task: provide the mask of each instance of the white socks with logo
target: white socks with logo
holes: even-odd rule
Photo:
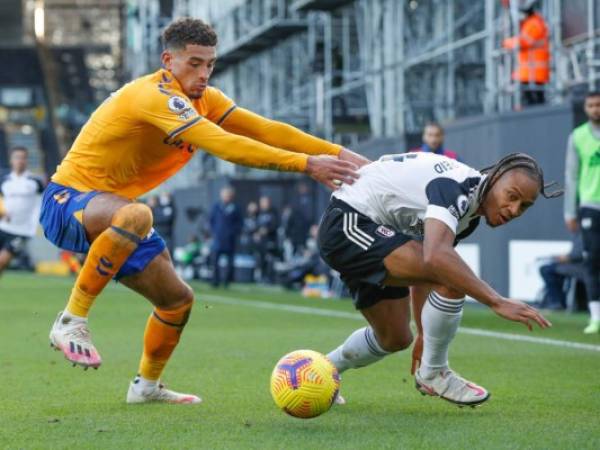
[[[350,368],[357,368],[366,366],[374,363],[382,359],[390,353],[386,351],[379,344],[372,328],[369,326],[354,331],[346,340],[343,344],[331,352],[327,355],[336,367],[340,373]]]
[[[425,378],[429,378],[441,370],[448,367],[448,348],[456,333],[461,320],[465,298],[457,299],[451,299],[443,297],[435,292],[431,291],[423,308],[421,318],[423,329],[424,348],[419,373]]]

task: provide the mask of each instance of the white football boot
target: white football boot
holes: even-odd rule
[[[128,392],[127,393],[126,402],[130,404],[153,402],[160,402],[178,404],[196,404],[202,402],[201,398],[192,394],[185,394],[176,392],[168,389],[160,382],[155,386],[149,389],[141,389],[137,387],[135,381],[131,381]]]
[[[101,358],[92,342],[87,320],[65,316],[61,310],[58,315],[51,329],[49,337],[51,346],[58,350],[62,351],[66,359],[71,362],[73,366],[80,365],[86,370],[90,367],[97,369],[101,364]]]
[[[485,402],[490,396],[489,392],[484,388],[461,377],[449,368],[445,368],[436,372],[432,377],[425,378],[421,376],[420,369],[416,371],[415,376],[416,388],[424,395],[437,396],[460,406],[476,406]]]
[[[345,398],[339,393],[338,393],[333,402],[336,405],[344,405],[347,403]]]

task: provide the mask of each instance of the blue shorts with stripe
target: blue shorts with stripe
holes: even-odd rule
[[[59,248],[78,253],[88,253],[90,246],[82,222],[83,210],[91,199],[103,192],[99,191],[81,192],[66,186],[50,182],[43,194],[40,221],[46,238]],[[164,250],[166,244],[161,237],[153,228],[147,237],[141,240],[137,248],[129,257],[116,275],[115,279],[141,272],[154,258]]]

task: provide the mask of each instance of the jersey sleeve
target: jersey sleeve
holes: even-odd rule
[[[304,132],[288,124],[266,118],[241,107],[238,107],[226,113],[226,117],[218,122],[223,128],[232,133],[243,135],[272,146],[285,149],[289,151],[313,155],[328,155],[337,156],[343,148],[340,145],[334,144]]]
[[[36,192],[37,194],[41,194],[44,191],[45,187],[43,180],[38,177],[33,176],[29,178],[35,183],[36,188]]]
[[[234,101],[217,88],[212,87],[208,87],[202,96],[206,98],[207,111],[206,118],[220,126],[225,120],[237,107]]]
[[[292,152],[265,144],[247,137],[228,132],[207,119],[203,119],[186,128],[181,134],[181,139],[212,154],[217,157],[230,162],[256,168],[284,171],[299,172],[305,171],[308,159],[307,155]]]
[[[468,193],[461,184],[454,180],[449,178],[435,178],[426,186],[426,195],[429,203],[428,204],[424,219],[433,218],[443,222],[456,234],[459,219],[467,212],[469,206]]]
[[[194,125],[202,119],[185,94],[175,91],[164,91],[164,93],[157,89],[155,90],[146,90],[136,97],[134,102],[131,106],[138,120],[148,123],[158,128],[167,135],[167,140],[172,140],[179,135]]]

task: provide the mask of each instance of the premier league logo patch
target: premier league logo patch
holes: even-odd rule
[[[390,238],[394,236],[395,235],[395,231],[385,226],[381,225],[376,229],[376,233],[385,238]]]
[[[177,114],[180,114],[189,109],[191,109],[187,101],[183,97],[177,96],[173,96],[168,99],[168,106],[171,111]]]
[[[170,110],[176,114],[181,121],[186,121],[197,116],[197,111],[190,105],[186,99],[180,96],[171,96],[168,100],[168,106]]]

